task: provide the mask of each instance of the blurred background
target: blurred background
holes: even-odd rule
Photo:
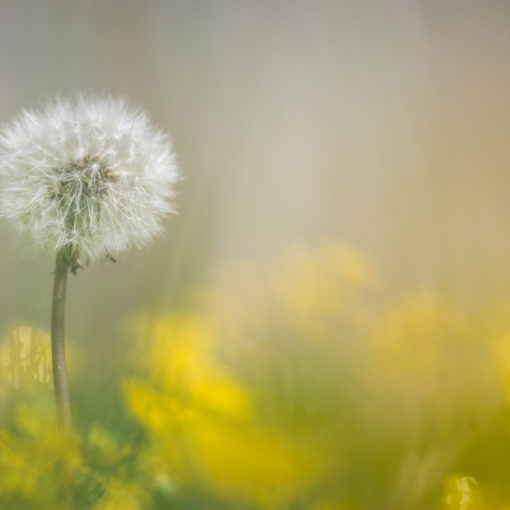
[[[219,1],[14,1],[2,0],[0,22],[0,116],[5,122],[22,107],[32,107],[56,95],[83,91],[116,93],[148,109],[155,121],[172,136],[183,174],[178,202],[179,216],[168,219],[168,234],[145,253],[127,254],[117,266],[92,266],[71,284],[71,307],[83,310],[80,328],[101,326],[149,301],[171,306],[193,283],[214,275],[223,261],[241,258],[271,263],[285,246],[336,236],[371,253],[396,289],[418,286],[446,291],[457,297],[483,299],[488,289],[504,292],[510,283],[508,226],[509,96],[510,7],[506,1],[391,1],[387,2],[303,1],[253,2]],[[7,225],[0,224],[0,280],[5,290],[1,316],[46,320],[51,259],[21,248]]]
[[[35,106],[56,95],[72,95],[79,91],[112,93],[147,109],[155,122],[172,137],[182,171],[177,206],[180,214],[167,219],[166,234],[143,252],[129,252],[117,262],[93,265],[69,280],[67,332],[78,348],[96,353],[95,364],[122,380],[129,364],[122,355],[124,327],[141,313],[168,315],[194,310],[211,288],[247,285],[229,294],[237,321],[249,309],[266,317],[246,318],[248,325],[273,324],[286,295],[315,294],[317,299],[291,308],[302,337],[315,327],[313,337],[337,338],[335,354],[364,358],[357,350],[367,337],[401,339],[388,352],[409,352],[414,360],[416,342],[428,344],[453,321],[454,337],[504,337],[510,281],[509,191],[510,131],[510,2],[466,0],[309,1],[161,0],[134,1],[0,0],[0,121],[5,122],[21,108]],[[19,323],[48,330],[54,255],[23,244],[5,222],[0,222],[0,327],[4,331]],[[437,448],[422,464],[414,457],[391,461],[399,467],[398,482],[388,482],[374,464],[373,496],[357,497],[355,475],[323,482],[341,503],[343,486],[351,503],[318,504],[312,509],[355,508],[419,508],[430,503],[409,479],[409,472],[434,473],[440,453]],[[406,331],[371,318],[375,303],[412,294],[440,296],[441,304],[424,303],[425,319],[413,304],[404,306],[412,340],[404,342]],[[324,332],[324,309],[316,303],[329,295],[324,286],[339,275],[343,283],[364,296],[349,298],[349,322]],[[455,446],[434,492],[451,491],[447,508],[475,508],[475,478],[446,478],[459,447]],[[252,374],[242,355],[245,330],[221,335],[238,340],[225,349],[225,359],[242,374]],[[490,387],[493,376],[477,349],[469,347],[464,374],[475,373]],[[294,350],[293,334],[286,330],[275,343],[298,365],[306,362],[308,350]],[[451,372],[460,357],[458,347],[449,345],[439,373],[459,381]],[[425,394],[441,394],[434,371],[416,361],[409,371],[434,375]],[[325,418],[338,414],[338,395],[324,390]],[[115,423],[115,411],[106,403],[85,415],[91,422],[102,414]],[[292,270],[314,276],[313,292],[295,276],[282,277]],[[248,501],[253,507],[291,508],[263,498]],[[262,273],[285,282],[261,291]],[[313,350],[325,368],[330,348],[321,344]],[[487,401],[486,396],[472,396],[472,380],[467,376],[469,402]],[[210,313],[216,321],[224,308],[215,298]],[[382,503],[376,484],[394,491]],[[471,494],[472,506],[461,506],[462,494]],[[358,422],[372,423],[374,408]],[[365,402],[381,402],[366,389]],[[311,483],[307,501],[321,490]],[[213,508],[212,503],[196,503],[188,508]],[[402,496],[406,486],[414,486],[412,498]],[[320,314],[308,317],[309,307],[319,306]],[[266,367],[260,351],[255,367]],[[333,473],[352,472],[334,465]],[[369,324],[366,332],[357,329],[359,324]],[[461,421],[447,416],[441,423]],[[282,408],[294,401],[284,397]],[[94,396],[110,394],[104,388]]]

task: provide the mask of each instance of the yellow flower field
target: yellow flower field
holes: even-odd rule
[[[198,289],[190,307],[178,311],[142,310],[119,329],[119,339],[128,347],[115,372],[106,376],[116,398],[120,413],[115,424],[88,418],[90,402],[102,398],[100,393],[87,400],[87,393],[103,376],[90,368],[83,346],[79,354],[71,339],[70,350],[72,385],[78,428],[72,437],[55,432],[49,359],[49,336],[27,325],[15,326],[5,335],[1,348],[0,502],[2,508],[88,508],[96,510],[161,508],[276,509],[328,510],[333,509],[438,509],[473,510],[510,508],[510,493],[506,472],[507,454],[510,449],[509,393],[510,341],[505,302],[470,311],[436,295],[391,296],[384,293],[384,279],[367,256],[342,243],[327,241],[314,250],[294,249],[270,270],[240,265],[227,267],[209,289]]]

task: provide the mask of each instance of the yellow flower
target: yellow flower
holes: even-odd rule
[[[296,249],[288,253],[283,257],[274,281],[275,295],[277,299],[276,306],[281,307],[288,320],[308,332],[325,334],[321,331],[326,321],[336,321],[343,319],[354,321],[365,320],[366,305],[363,304],[364,293],[376,286],[378,279],[372,262],[359,251],[348,245],[334,241],[325,242],[315,251]]]
[[[295,446],[284,430],[258,423],[249,391],[227,367],[216,359],[213,352],[212,333],[205,322],[196,316],[175,317],[157,319],[152,325],[143,321],[138,323],[138,331],[152,332],[152,336],[145,335],[141,340],[155,369],[148,372],[149,380],[144,381],[135,379],[126,382],[125,391],[129,407],[135,416],[152,432],[154,452],[166,461],[171,478],[184,487],[201,487],[225,498],[257,505],[262,508],[277,508],[289,501],[308,486],[317,469],[317,461],[309,451]]]
[[[12,329],[0,345],[0,377],[2,381],[17,389],[35,383],[51,384],[52,371],[51,364],[50,336],[45,332],[26,325],[20,325]]]
[[[446,493],[443,500],[444,510],[490,510],[484,503],[481,490],[478,483],[473,477],[458,475],[451,475],[445,480],[444,489]]]

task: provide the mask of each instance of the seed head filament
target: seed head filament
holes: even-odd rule
[[[52,178],[49,187],[50,198],[55,201],[60,216],[69,239],[79,236],[92,234],[97,227],[101,217],[102,204],[109,191],[110,185],[117,180],[116,175],[98,157],[86,156],[79,159],[71,160],[64,165],[54,169]]]

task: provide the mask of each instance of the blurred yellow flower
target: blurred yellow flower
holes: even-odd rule
[[[445,481],[445,485],[444,510],[489,510],[489,506],[485,506],[480,488],[477,482],[473,477],[457,475],[450,475]]]
[[[193,405],[237,419],[250,419],[252,412],[250,399],[229,371],[215,360],[212,352],[213,346],[212,330],[206,319],[197,315],[164,317],[153,320],[147,317],[141,318],[134,322],[140,340],[136,349],[137,357],[148,372],[152,381],[171,393],[175,397]]]
[[[105,495],[95,507],[94,505],[94,510],[143,510],[147,508],[148,500],[143,488],[135,482],[127,482],[113,479],[106,484]]]
[[[353,510],[353,507],[351,505],[341,504],[331,499],[324,498],[313,504],[308,510]]]
[[[126,383],[126,396],[131,410],[138,419],[153,432],[153,449],[166,460],[171,477],[184,486],[200,486],[226,498],[258,505],[262,508],[277,508],[289,501],[310,484],[317,469],[317,461],[311,453],[293,444],[286,431],[261,425],[257,422],[249,392],[229,370],[215,358],[212,351],[211,332],[198,316],[159,317],[154,323],[138,322],[138,332],[145,330],[150,336],[144,335],[140,340],[147,352],[147,359],[154,363],[146,381],[132,379]]]
[[[50,384],[52,379],[51,356],[51,340],[49,334],[26,325],[21,325],[11,329],[9,333],[0,344],[0,372],[1,380],[8,383],[18,389],[22,386],[33,383],[41,383]]]
[[[81,464],[81,456],[76,438],[66,435],[55,429],[54,424],[48,424],[48,420],[41,414],[33,415],[29,409],[18,410],[17,423],[23,435],[18,435],[5,431],[0,432],[0,479],[1,495],[15,501],[21,501],[30,502],[32,508],[53,508],[60,509],[69,508],[65,500],[65,488],[71,486],[74,471]]]
[[[290,320],[307,331],[313,331],[317,337],[325,320],[337,320],[343,317],[353,321],[364,319],[366,310],[362,300],[365,291],[376,288],[378,280],[374,266],[369,258],[351,246],[335,241],[326,241],[315,252],[300,248],[296,248],[283,257],[274,278],[274,285],[277,307],[281,307]]]
[[[498,384],[487,343],[479,339],[473,325],[452,305],[442,300],[427,296],[416,296],[390,305],[372,320],[373,333],[370,354],[370,377],[375,391],[395,400],[402,410],[401,418],[408,413],[424,412],[427,404],[434,404],[436,416],[441,416],[440,408],[450,416],[498,401]],[[479,374],[475,380],[472,376],[473,370]]]

